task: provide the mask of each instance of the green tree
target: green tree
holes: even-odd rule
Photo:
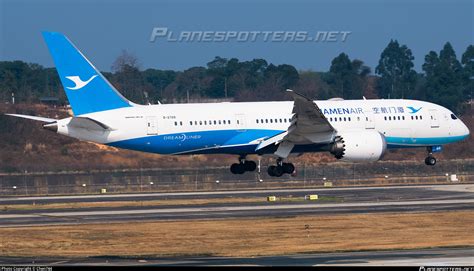
[[[462,91],[463,83],[463,70],[461,65],[457,58],[454,50],[448,41],[437,56],[436,52],[430,51],[425,57],[425,62],[423,65],[423,71],[425,72],[426,82],[424,87],[425,91],[425,95],[427,100],[444,106],[456,112],[461,110],[460,106],[463,100],[463,95]]]
[[[464,85],[463,90],[463,95],[465,100],[471,99],[474,97],[472,97],[474,90],[474,45],[469,45],[466,50],[462,56],[461,62],[463,65],[463,81]]]
[[[413,62],[414,58],[410,49],[405,45],[400,46],[397,40],[391,40],[381,54],[379,62],[375,70],[376,74],[380,75],[377,86],[379,95],[380,97],[399,98],[403,98],[410,97],[410,93],[412,93],[416,85],[416,80],[417,78],[416,73],[413,68],[414,66]]]
[[[356,99],[361,98],[366,82],[367,77],[370,73],[370,68],[364,65],[363,61],[356,59],[351,61],[348,55],[343,52],[332,60],[330,69],[324,78],[332,90],[332,96],[338,96],[347,99]]]
[[[166,70],[148,69],[142,72],[144,80],[146,84],[149,91],[148,90],[149,99],[152,103],[156,103],[157,101],[161,101],[164,97],[164,91],[166,87],[175,81],[177,74],[177,72],[170,70]]]
[[[139,63],[137,57],[132,54],[127,52],[126,50],[122,50],[122,53],[117,57],[112,66],[112,71],[115,72],[111,79],[114,84],[120,91],[123,95],[132,101],[143,104],[148,102],[147,100],[144,81],[142,74],[139,67]]]

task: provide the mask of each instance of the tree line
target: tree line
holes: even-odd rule
[[[120,92],[129,99],[137,103],[168,103],[193,101],[209,98],[226,98],[240,101],[284,100],[288,98],[283,91],[287,88],[292,88],[310,97],[321,99],[340,97],[346,99],[360,99],[364,95],[370,98],[401,98],[426,100],[445,106],[456,112],[461,112],[465,101],[471,99],[474,86],[474,45],[469,45],[459,60],[451,44],[447,42],[439,52],[431,51],[425,56],[421,74],[414,70],[414,58],[410,49],[405,45],[400,45],[397,40],[391,40],[381,54],[379,62],[374,72],[359,59],[351,59],[346,53],[341,53],[332,60],[329,71],[324,72],[306,71],[298,71],[294,66],[286,64],[274,65],[263,59],[254,59],[250,61],[241,61],[236,58],[227,59],[217,56],[204,67],[194,67],[181,71],[151,69],[141,70],[138,59],[124,50],[113,64],[111,71],[103,73]],[[0,100],[11,101],[11,93],[15,94],[16,102],[37,102],[40,97],[58,97],[63,104],[67,101],[55,68],[45,68],[40,65],[18,61],[1,61],[0,66]]]

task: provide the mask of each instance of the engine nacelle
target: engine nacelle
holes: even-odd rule
[[[338,133],[330,151],[337,159],[350,162],[371,162],[381,159],[385,152],[387,147],[386,141],[384,136],[375,130],[365,130],[363,131],[351,131]]]

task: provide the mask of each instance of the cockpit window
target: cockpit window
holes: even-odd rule
[[[453,114],[451,114],[451,118],[454,120],[459,119]]]

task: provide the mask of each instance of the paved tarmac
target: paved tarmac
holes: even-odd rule
[[[369,266],[373,265],[384,266],[474,266],[474,247],[466,247],[464,248],[445,248],[406,250],[374,251],[329,253],[305,254],[254,257],[246,258],[220,257],[191,257],[187,256],[175,257],[102,257],[76,258],[42,258],[10,257],[0,257],[0,266],[5,265],[25,265],[70,266],[148,266],[261,266],[360,266]]]
[[[215,219],[261,217],[283,217],[303,215],[376,213],[385,212],[427,212],[451,210],[474,210],[474,184],[460,184],[458,185],[440,185],[344,188],[316,189],[301,189],[238,191],[193,192],[187,193],[156,193],[113,195],[93,195],[50,197],[35,197],[7,198],[0,199],[0,223],[0,227],[17,227],[47,225],[62,225],[135,221],[181,220],[192,219]],[[22,210],[10,210],[1,207],[6,205],[23,204],[35,202],[37,204],[69,202],[145,201],[161,199],[181,199],[185,203],[187,199],[204,198],[253,198],[256,202],[232,203],[217,203],[194,205],[182,205],[138,206],[47,209],[38,210],[33,208]],[[309,194],[317,194],[321,197],[330,200],[318,201],[288,201],[266,202],[265,197],[269,195],[274,195],[278,197],[297,198]]]

